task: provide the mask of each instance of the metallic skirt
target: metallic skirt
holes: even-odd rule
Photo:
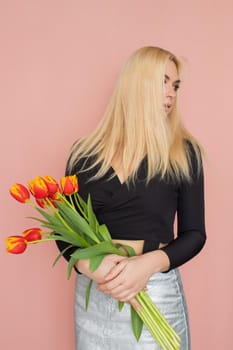
[[[85,295],[87,286],[90,279],[83,275],[77,275],[75,298],[75,323],[76,345],[76,350],[159,350],[160,348],[152,337],[149,331],[143,325],[143,330],[139,341],[136,340],[133,334],[131,326],[130,309],[130,305],[125,303],[123,309],[119,313],[117,300],[97,290],[94,281],[91,290],[88,311],[85,310]],[[147,284],[148,290],[147,292],[157,306],[181,338],[181,346],[180,350],[190,350],[190,335],[187,308],[181,278],[178,268],[175,268],[166,273],[157,273],[151,276]]]

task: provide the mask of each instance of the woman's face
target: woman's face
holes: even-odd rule
[[[171,60],[169,59],[166,66],[165,71],[164,83],[165,91],[164,89],[165,95],[165,99],[164,103],[165,111],[167,115],[171,112],[175,104],[176,100],[177,90],[179,89],[180,81],[178,76],[178,72],[175,63]]]

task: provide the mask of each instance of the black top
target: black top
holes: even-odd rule
[[[168,256],[170,261],[170,269],[177,267],[194,257],[202,248],[206,239],[204,213],[204,198],[203,167],[198,175],[197,172],[197,161],[193,150],[191,147],[191,163],[192,183],[184,181],[180,183],[166,180],[161,180],[158,174],[146,186],[147,158],[144,158],[138,170],[138,179],[128,187],[125,183],[121,184],[116,174],[111,180],[108,176],[115,174],[111,167],[107,174],[100,179],[93,181],[85,182],[96,172],[97,168],[84,172],[79,172],[83,163],[81,159],[70,173],[78,175],[79,189],[80,195],[86,200],[89,192],[91,195],[93,208],[100,223],[105,223],[109,229],[113,239],[139,240],[145,240],[143,253],[157,249],[160,242],[165,243],[169,243],[167,247],[161,248]],[[174,232],[173,227],[176,213],[177,213],[177,238],[174,239]],[[56,243],[61,251],[69,244],[60,241]],[[65,253],[65,257],[67,261],[74,250],[72,248]]]

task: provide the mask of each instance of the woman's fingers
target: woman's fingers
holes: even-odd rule
[[[120,260],[108,273],[105,277],[105,281],[107,282],[117,277],[124,269],[127,263],[127,258],[126,260],[123,256],[122,258],[124,258]]]
[[[129,300],[130,304],[134,307],[136,311],[140,312],[142,309],[140,305],[136,299],[137,298],[132,297],[134,298],[132,298]]]
[[[112,280],[98,284],[96,288],[100,291],[104,292],[105,293],[110,294],[113,290],[117,288],[122,290],[123,288],[121,284],[121,278],[117,277]]]
[[[125,259],[126,259],[126,257],[115,254],[107,254],[104,258],[103,260],[110,261],[116,264],[117,264],[121,261]]]

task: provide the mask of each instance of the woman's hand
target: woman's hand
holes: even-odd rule
[[[88,259],[80,259],[76,264],[77,269],[83,274],[87,276],[91,279],[98,283],[103,283],[107,280],[105,278],[110,271],[114,267],[121,261],[126,258],[115,254],[110,254],[105,256],[100,265],[97,269],[93,272],[90,271],[90,260]]]
[[[123,259],[109,271],[105,278],[105,283],[100,283],[97,287],[97,289],[105,293],[110,295],[114,298],[121,301],[130,303],[140,311],[140,307],[138,303],[134,297],[139,292],[146,287],[147,282],[151,274],[150,267],[148,266],[148,262],[144,254],[140,256],[137,256]]]
[[[140,312],[140,306],[135,297],[137,293],[146,288],[146,285],[151,275],[156,272],[165,271],[169,267],[169,263],[167,255],[163,251],[157,250],[152,252],[141,255],[123,259],[111,269],[105,278],[105,283],[98,283],[97,289],[105,293],[110,295],[116,299],[124,302],[128,302],[132,305]]]

